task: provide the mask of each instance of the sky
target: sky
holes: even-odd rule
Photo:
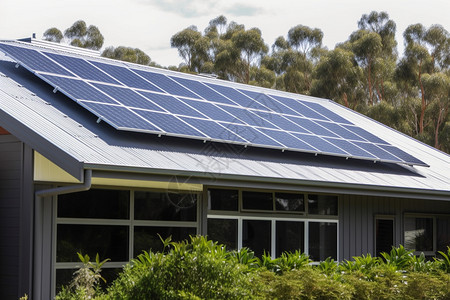
[[[182,61],[175,48],[170,47],[170,37],[189,26],[194,25],[202,32],[212,19],[222,14],[230,21],[245,25],[246,29],[256,27],[260,29],[265,42],[270,48],[278,36],[286,36],[289,29],[299,24],[321,29],[324,34],[323,45],[332,50],[337,43],[346,41],[351,33],[357,29],[357,23],[363,14],[368,14],[372,11],[385,11],[397,25],[396,37],[399,44],[398,49],[401,55],[404,49],[402,34],[408,25],[420,23],[427,27],[439,23],[450,32],[450,0],[337,0],[248,0],[244,1],[224,0],[78,0],[0,0],[0,40],[29,37],[35,32],[37,38],[42,38],[43,33],[49,28],[56,27],[63,31],[78,20],[83,20],[89,25],[96,25],[105,38],[104,46],[126,46],[140,49],[147,53],[153,61],[163,66],[179,65]]]

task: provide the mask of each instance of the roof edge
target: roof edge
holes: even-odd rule
[[[174,179],[189,182],[201,183],[205,185],[214,185],[235,186],[259,188],[268,188],[290,190],[306,190],[316,192],[343,193],[348,194],[378,196],[422,199],[450,201],[450,191],[442,190],[435,190],[400,187],[392,187],[364,184],[344,183],[325,181],[320,181],[296,179],[287,179],[268,177],[261,177],[242,175],[223,174],[210,172],[186,171],[161,169],[115,166],[109,166],[94,164],[85,164],[85,168],[99,171],[112,172],[129,173],[124,176],[136,176],[132,174],[145,174],[162,178],[166,180]]]

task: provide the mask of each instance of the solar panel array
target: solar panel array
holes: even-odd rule
[[[427,165],[418,159],[352,123],[317,102],[304,100],[291,94],[284,96],[266,89],[257,92],[242,85],[226,83],[219,80],[207,80],[199,76],[180,74],[113,60],[85,56],[11,42],[1,42],[0,49],[29,70],[118,130],[134,131],[196,139],[286,150],[324,154],[370,160],[418,165]]]

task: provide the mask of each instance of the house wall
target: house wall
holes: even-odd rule
[[[32,156],[32,150],[24,144],[11,135],[0,135],[0,253],[0,299],[16,299],[26,293],[29,294],[31,289],[31,253],[32,199],[33,199],[31,166]]]
[[[396,246],[404,243],[403,238],[403,219],[405,213],[436,214],[450,214],[450,201],[439,201],[414,199],[364,196],[350,195],[342,195],[340,198],[339,215],[339,246],[340,260],[346,259],[350,259],[354,256],[358,256],[362,254],[370,254],[374,255],[375,241],[375,216],[394,216],[394,240]]]

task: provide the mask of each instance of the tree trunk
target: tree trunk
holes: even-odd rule
[[[368,62],[368,76],[369,94],[369,102],[370,106],[373,106],[373,99],[372,88],[371,71],[371,60],[369,57]]]
[[[421,100],[422,104],[421,107],[421,111],[419,123],[419,134],[423,134],[424,128],[424,117],[426,108],[425,93],[423,85],[421,78],[421,71],[422,61],[420,61],[419,66],[419,75],[418,73],[420,87],[421,91]]]

